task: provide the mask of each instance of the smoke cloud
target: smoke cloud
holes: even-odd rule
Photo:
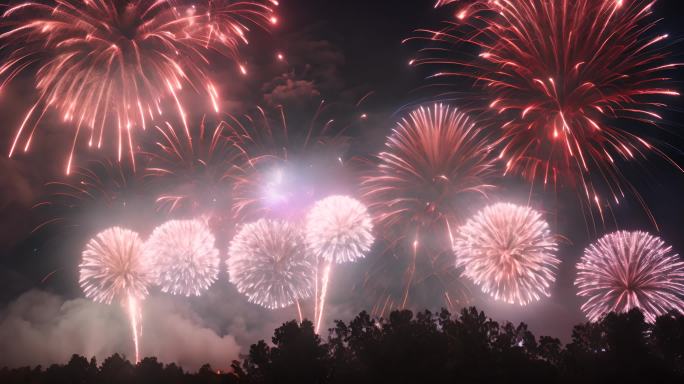
[[[0,366],[14,367],[40,364],[46,366],[55,363],[66,363],[74,353],[89,357],[95,356],[100,361],[115,353],[133,356],[133,349],[126,315],[120,306],[98,304],[85,299],[66,300],[59,296],[42,291],[33,290],[22,295],[0,312]],[[241,347],[232,335],[221,335],[204,325],[201,318],[186,306],[178,306],[171,297],[152,297],[145,301],[143,308],[143,334],[141,340],[141,355],[146,356],[157,356],[160,361],[167,363],[174,362],[189,370],[195,370],[205,363],[211,364],[213,368],[228,369],[232,360],[238,358]]]

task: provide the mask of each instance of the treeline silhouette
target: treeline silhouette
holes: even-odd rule
[[[193,373],[186,372],[175,364],[164,365],[151,356],[134,365],[118,354],[108,357],[99,366],[96,360],[74,355],[66,365],[52,365],[46,369],[38,368],[0,369],[0,383],[14,384],[19,383],[247,383],[251,384],[272,383],[349,383],[353,384],[376,383],[684,383],[684,315],[674,313],[659,317],[654,324],[647,324],[638,309],[622,314],[610,314],[598,323],[585,323],[574,327],[571,342],[564,346],[559,339],[545,336],[537,338],[529,331],[526,324],[497,323],[474,308],[466,308],[457,317],[444,310],[435,314],[427,311],[414,314],[410,311],[395,311],[385,320],[375,320],[364,311],[349,323],[338,321],[325,341],[316,335],[311,322],[288,322],[276,329],[270,345],[262,340],[253,345],[241,361],[233,361],[231,373],[217,372],[208,365]]]

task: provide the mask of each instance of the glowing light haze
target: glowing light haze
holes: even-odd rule
[[[191,296],[199,296],[217,280],[220,265],[219,252],[215,246],[215,239],[207,224],[200,220],[173,220],[165,223],[156,228],[144,245],[144,254],[154,265],[156,283],[161,287],[162,291],[176,295]]]
[[[234,284],[239,292],[247,296],[249,301],[269,309],[275,309],[287,307],[301,299],[309,298],[313,293],[316,268],[315,257],[307,251],[302,230],[294,224],[280,220],[261,219],[255,222],[243,225],[230,243],[228,253],[227,266],[230,282]]]
[[[617,231],[604,236],[586,248],[583,256],[577,266],[577,276],[574,284],[578,289],[578,295],[586,299],[581,308],[591,321],[596,321],[609,312],[626,312],[633,308],[640,308],[648,322],[654,322],[656,317],[672,310],[684,313],[684,261],[662,239],[641,231]]]
[[[433,76],[443,82],[449,78],[470,78],[477,92],[463,98],[463,104],[487,113],[487,123],[503,132],[503,143],[498,154],[506,163],[506,172],[519,174],[531,181],[572,187],[603,216],[605,204],[618,204],[626,194],[633,194],[643,204],[639,195],[620,168],[621,161],[643,161],[652,154],[663,157],[680,168],[649,141],[644,133],[659,122],[666,98],[680,94],[672,88],[670,73],[681,64],[669,62],[665,42],[669,36],[655,32],[657,21],[652,16],[653,1],[575,0],[477,1],[457,2],[456,19],[439,30],[421,30],[418,38],[431,45],[410,63],[414,65],[439,65],[441,70]],[[472,49],[480,56],[472,59],[465,53]],[[450,4],[453,0],[441,0],[437,5]]]
[[[9,53],[0,64],[0,87],[36,65],[35,80],[38,97],[25,116],[10,149],[10,157],[17,150],[28,150],[36,128],[49,108],[57,110],[64,120],[76,129],[67,162],[67,173],[71,170],[72,156],[79,136],[87,137],[90,146],[101,147],[106,140],[117,140],[118,159],[127,150],[133,159],[135,129],[145,129],[150,122],[173,107],[190,136],[181,94],[184,89],[199,90],[206,93],[212,109],[218,111],[219,90],[208,75],[212,54],[227,57],[239,63],[237,67],[244,73],[245,67],[238,55],[238,47],[247,43],[246,34],[250,26],[271,24],[276,21],[270,2],[252,1],[236,2],[220,1],[186,3],[173,1],[141,0],[136,2],[60,0],[53,2],[24,2],[9,8],[2,14],[2,22],[6,28],[0,39]]]
[[[531,208],[507,203],[498,203],[485,208],[459,228],[454,243],[457,267],[463,268],[463,275],[475,282],[483,291],[498,300],[523,305],[550,296],[550,288],[555,279],[555,273],[560,261],[555,255],[557,251],[557,242],[551,234],[548,224],[542,218],[541,214]]]

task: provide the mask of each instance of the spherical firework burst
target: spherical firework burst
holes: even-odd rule
[[[372,232],[372,222],[365,206],[355,199],[345,196],[332,196],[317,202],[307,216],[305,236],[307,245],[311,251],[318,256],[329,262],[338,263],[352,262],[365,256],[369,252],[374,240]]]
[[[148,286],[152,278],[150,264],[144,258],[142,251],[142,242],[137,233],[118,227],[113,227],[102,232],[88,242],[82,256],[79,282],[86,296],[96,301],[109,304],[114,300],[124,301],[131,297],[137,299],[144,298],[148,293]]]
[[[395,229],[404,234],[415,228],[425,228],[436,224],[444,229],[462,215],[463,207],[467,206],[467,195],[472,193],[483,194],[491,186],[486,182],[493,172],[494,159],[490,155],[492,144],[468,117],[457,110],[441,104],[428,107],[421,107],[400,121],[387,140],[385,151],[379,155],[379,164],[373,173],[362,181],[364,197],[377,222],[387,229]]]
[[[654,322],[657,317],[671,310],[676,310],[684,313],[684,261],[668,246],[659,238],[640,231],[631,232],[619,231],[604,236],[586,249],[582,258],[577,266],[578,272],[575,284],[579,290],[578,295],[588,299],[581,307],[591,321],[597,321],[610,312],[626,312],[633,308],[638,308],[643,312],[647,321]]]
[[[437,78],[459,77],[473,79],[475,86],[484,92],[463,98],[472,108],[487,111],[492,125],[501,128],[504,136],[500,157],[506,161],[507,172],[515,172],[533,181],[568,185],[575,188],[602,213],[603,206],[623,198],[627,191],[638,195],[619,168],[620,161],[644,158],[650,151],[672,161],[640,135],[623,129],[619,121],[626,119],[641,126],[652,125],[661,118],[657,113],[663,106],[661,97],[679,95],[670,86],[667,73],[678,65],[666,63],[667,55],[661,44],[667,35],[653,36],[654,23],[650,18],[653,2],[612,0],[578,0],[486,1],[466,1],[466,6],[476,13],[462,22],[451,22],[441,31],[423,31],[423,38],[438,45],[421,50],[428,55],[412,60],[413,64],[432,64],[440,67]],[[476,51],[477,57],[466,58],[467,52]]]
[[[150,159],[145,171],[146,176],[156,184],[163,192],[157,197],[156,201],[159,208],[169,213],[178,212],[195,215],[204,215],[215,221],[222,218],[224,214],[230,212],[231,180],[230,171],[239,161],[239,152],[231,143],[227,135],[227,124],[222,121],[212,128],[208,128],[203,118],[198,129],[192,131],[192,137],[187,136],[169,124],[156,127],[159,137],[154,146],[147,154]]]
[[[256,222],[244,225],[232,241],[229,247],[227,265],[230,281],[235,285],[239,292],[247,296],[249,301],[270,309],[282,308],[290,305],[300,299],[310,297],[313,292],[316,268],[315,259],[306,249],[303,235],[300,229],[293,224],[283,221],[261,219]]]
[[[474,281],[486,293],[498,300],[523,305],[539,300],[543,296],[550,296],[549,288],[555,280],[555,270],[560,262],[556,257],[557,243],[550,233],[548,224],[542,219],[541,214],[530,208],[512,204],[500,203],[486,207],[459,229],[453,246],[456,256],[456,266],[464,268],[463,275]]]
[[[220,264],[219,253],[215,246],[215,239],[206,224],[199,220],[172,220],[156,228],[144,245],[144,253],[146,258],[154,263],[155,271],[155,277],[162,290],[176,295],[199,296],[213,284],[217,278]]]
[[[25,138],[24,150],[28,149],[34,130],[48,109],[53,108],[76,127],[74,139],[67,166],[67,174],[70,170],[73,152],[80,133],[86,130],[90,145],[100,146],[109,137],[117,137],[119,158],[124,147],[133,152],[132,130],[136,127],[145,129],[146,122],[162,114],[162,99],[171,98],[188,133],[186,114],[182,105],[181,88],[205,89],[214,107],[218,111],[218,91],[207,74],[212,52],[218,52],[236,59],[237,47],[245,41],[245,32],[252,23],[262,24],[274,21],[271,8],[260,1],[232,2],[214,1],[203,4],[149,0],[130,2],[108,0],[100,1],[61,0],[56,2],[25,2],[9,8],[2,16],[6,30],[0,37],[9,52],[0,64],[3,85],[22,72],[35,68],[38,99],[25,116],[10,150],[10,156],[17,150],[21,137]],[[105,133],[111,128],[118,131],[113,136]]]

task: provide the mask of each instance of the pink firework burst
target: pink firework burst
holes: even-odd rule
[[[206,92],[214,108],[218,111],[218,91],[208,75],[212,53],[226,55],[239,63],[237,52],[239,45],[245,43],[245,33],[252,24],[264,25],[275,21],[271,7],[259,1],[234,2],[220,1],[196,4],[161,0],[144,0],[133,2],[106,0],[58,0],[20,3],[7,9],[1,17],[6,30],[0,37],[7,54],[0,64],[1,87],[23,72],[34,73],[38,99],[27,112],[10,148],[10,157],[18,150],[28,150],[36,128],[49,108],[57,110],[64,120],[76,127],[66,169],[70,173],[74,149],[81,134],[88,137],[89,146],[101,147],[106,140],[117,140],[118,158],[127,150],[133,155],[133,129],[145,129],[148,122],[161,115],[167,103],[174,106],[188,132],[181,92],[183,87]]]
[[[630,232],[619,231],[604,236],[586,249],[583,256],[577,266],[578,273],[575,282],[579,296],[588,299],[581,307],[591,321],[597,321],[610,312],[626,312],[633,308],[638,308],[643,312],[647,321],[654,322],[657,317],[671,310],[684,312],[684,261],[667,245],[660,238],[641,231]]]

